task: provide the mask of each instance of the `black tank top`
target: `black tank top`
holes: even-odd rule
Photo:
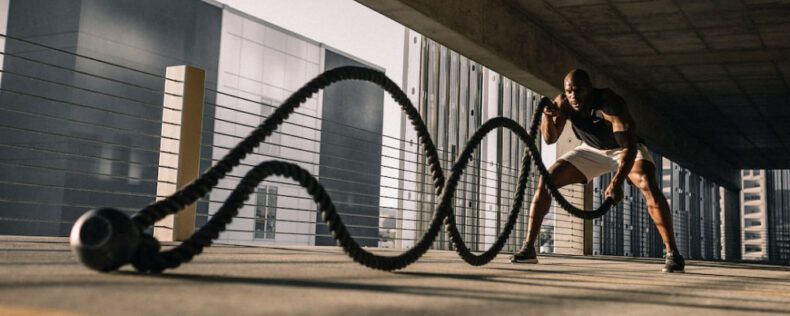
[[[601,110],[604,104],[603,95],[604,89],[593,89],[593,100],[592,105],[580,112],[571,111],[569,118],[572,123],[572,128],[576,137],[583,141],[594,148],[605,150],[621,148],[615,139],[611,123],[605,120]]]

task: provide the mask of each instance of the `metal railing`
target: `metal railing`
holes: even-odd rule
[[[0,233],[65,236],[78,216],[88,209],[111,205],[130,214],[157,199],[157,183],[173,183],[157,178],[158,168],[173,169],[159,164],[159,155],[179,153],[160,149],[161,140],[175,140],[159,133],[163,126],[173,126],[161,118],[163,107],[162,98],[181,96],[163,90],[167,79],[162,75],[25,39],[2,35],[6,38],[5,65],[0,93],[0,205]],[[198,202],[196,226],[202,226],[225,199],[245,171],[263,160],[274,158],[299,164],[309,170],[329,170],[349,177],[332,176],[314,172],[321,181],[330,181],[341,185],[327,189],[329,194],[341,194],[349,199],[334,201],[355,238],[371,246],[407,248],[419,237],[423,229],[420,224],[432,215],[435,201],[428,171],[420,163],[421,152],[412,134],[391,135],[379,130],[367,130],[341,120],[325,118],[317,112],[297,111],[271,139],[260,146],[267,149],[250,156],[205,199]],[[271,179],[261,185],[278,187],[274,209],[266,202],[249,200],[221,239],[226,242],[250,244],[315,244],[320,237],[332,237],[320,229],[321,223],[314,203],[295,183],[284,179]],[[475,237],[468,243],[472,250],[485,249],[498,234],[517,180],[518,157],[505,164],[501,144],[495,151],[480,155],[460,184],[455,204],[459,230]],[[215,87],[211,81],[204,91],[204,129],[199,160],[202,171],[212,165],[245,135],[263,121],[277,104],[269,100],[252,98],[242,90],[222,84],[220,78]],[[452,73],[450,67],[478,67],[481,84],[493,77],[500,95],[487,99],[481,92],[475,104],[479,117],[492,99],[500,109],[504,106],[504,81],[513,85],[512,89],[536,98],[536,94],[470,61],[460,62],[463,57],[437,45],[431,53],[428,40],[423,38],[424,49],[446,67],[429,67],[429,60],[420,60],[413,66],[422,71],[421,94],[414,100],[429,112],[429,105],[420,101],[426,94],[461,90],[462,85],[450,90]],[[579,221],[555,212],[554,207],[544,221],[539,245],[547,252],[582,253],[584,231],[578,227]],[[538,177],[532,175],[522,216],[504,249],[517,250],[526,234],[526,218]],[[106,73],[57,62],[60,54],[115,69]],[[446,170],[457,151],[440,142],[438,150]],[[625,203],[617,211],[632,214],[646,211],[640,203]],[[583,200],[585,191],[578,187],[569,187],[563,190],[570,199]],[[338,155],[320,151],[321,145],[342,148],[351,155]],[[340,161],[348,165],[367,166],[361,169],[322,164],[326,160]],[[513,142],[507,151],[519,157],[524,147]],[[447,114],[451,109],[449,96],[432,106],[444,106]],[[257,225],[275,227],[269,233],[256,234]],[[248,118],[243,121],[222,117],[217,111]],[[650,227],[650,221],[641,215],[637,220],[640,227]],[[434,248],[449,248],[447,239],[435,242]],[[453,123],[432,127],[445,134]],[[341,132],[323,129],[324,124],[336,124]],[[125,76],[116,77],[119,72],[135,73],[134,81]],[[445,88],[428,86],[429,82],[448,84]],[[632,251],[633,256],[657,254]],[[517,121],[529,116],[519,112]],[[380,163],[372,162],[368,157],[378,157]],[[277,214],[267,217],[269,210]],[[690,234],[687,227],[681,234]]]
[[[9,44],[4,54],[6,61],[0,95],[2,116],[0,149],[5,153],[0,160],[1,178],[0,203],[4,204],[0,220],[4,233],[34,235],[66,235],[73,221],[84,211],[106,204],[130,213],[156,200],[157,168],[167,168],[158,164],[158,155],[179,153],[159,149],[161,139],[174,140],[160,134],[161,126],[173,124],[161,120],[162,97],[180,95],[164,92],[164,76],[21,38],[4,36]],[[281,140],[295,139],[314,145],[307,147],[291,145],[287,141],[264,143],[272,148],[290,150],[305,157],[316,156],[363,165],[369,163],[355,144],[362,143],[382,148],[380,172],[376,173],[326,166],[356,176],[381,179],[378,184],[318,175],[321,180],[330,180],[357,186],[377,188],[383,192],[375,196],[350,190],[339,191],[364,201],[336,201],[344,218],[373,220],[375,225],[349,225],[363,230],[376,231],[374,236],[355,236],[361,240],[371,240],[388,247],[387,241],[415,239],[390,235],[394,227],[383,226],[389,219],[399,222],[401,232],[419,234],[418,213],[430,216],[431,208],[405,208],[400,211],[411,216],[386,216],[344,212],[343,207],[382,209],[383,205],[366,202],[366,198],[388,199],[392,201],[415,201],[403,195],[426,196],[422,190],[403,188],[402,182],[415,189],[431,185],[424,180],[425,170],[402,168],[401,163],[411,163],[396,153],[420,154],[412,140],[376,131],[371,131],[306,113],[296,113],[294,117],[335,124],[369,137],[350,138],[353,142],[324,144],[345,147],[358,155],[344,157],[325,154],[315,149],[321,140],[301,135],[296,129],[320,133],[331,133],[299,120],[289,120],[285,124],[292,127],[278,132]],[[213,141],[220,136],[234,142],[240,140],[239,133],[227,133],[214,128],[221,123],[242,130],[250,130],[256,126],[212,116],[219,109],[251,116],[261,121],[267,117],[264,110],[277,105],[246,98],[229,89],[208,87],[205,91],[205,122],[209,122],[202,143],[201,166],[207,166],[217,161],[216,157],[230,147]],[[304,195],[285,192],[295,184],[284,180],[273,180],[266,183],[284,188],[278,194],[276,235],[305,236],[307,240],[329,235],[314,231],[288,230],[285,224],[316,225],[316,206]],[[475,181],[463,180],[458,192],[474,193],[479,199],[496,198],[495,190],[507,198],[512,192],[518,169],[480,158],[479,175]],[[492,218],[474,218],[468,213],[456,214],[457,223],[477,223],[475,235],[482,241],[478,247],[485,247],[485,240],[496,236],[498,227]],[[211,215],[211,203],[221,203],[231,186],[220,186],[198,205],[198,227]],[[116,69],[110,73],[97,72],[58,62],[56,55],[64,55]],[[218,95],[254,104],[260,108],[258,112],[223,104]],[[320,167],[320,161],[295,157],[279,157],[305,166]],[[133,72],[144,77],[135,81],[114,77],[119,71]],[[228,232],[255,235],[252,229],[230,228]],[[254,215],[238,216],[236,221],[257,221],[262,219]],[[512,249],[520,246],[521,240],[513,239],[508,246]],[[248,201],[244,206],[252,208],[261,207],[259,203]],[[277,241],[251,239],[246,242],[277,243]],[[257,154],[252,159],[267,159],[273,155]],[[478,211],[479,215],[495,216],[495,212]],[[241,169],[253,166],[254,162],[242,162]],[[229,176],[230,184],[240,176],[235,173]],[[410,178],[399,178],[394,174],[409,174]],[[35,47],[36,54],[27,54],[31,47]],[[499,205],[503,214],[509,206]],[[534,181],[529,184],[529,191],[534,191]],[[572,191],[570,195],[582,195],[581,191]],[[242,242],[229,236],[226,241]],[[440,154],[449,155],[448,150],[440,150]],[[560,232],[552,238],[564,238]],[[28,48],[21,50],[14,42]],[[447,247],[438,242],[436,247]],[[288,200],[296,204],[281,203]]]

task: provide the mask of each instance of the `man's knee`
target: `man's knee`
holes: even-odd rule
[[[652,193],[651,192],[651,188],[650,188],[648,176],[644,174],[641,174],[631,178],[631,183],[642,192],[648,194]]]
[[[558,168],[556,163],[549,171],[549,178],[554,186],[559,189],[567,185],[568,182],[574,182],[574,179],[566,179],[570,177],[568,170],[562,168]],[[538,182],[539,185],[539,189],[543,190],[547,187],[544,186],[546,179],[541,175]]]
[[[661,206],[661,199],[665,198],[662,192],[658,188],[657,184],[651,182],[653,179],[646,174],[642,174],[632,178],[632,184],[640,190],[644,196],[648,208],[650,209],[657,208]]]
[[[535,202],[539,203],[543,203],[550,202],[551,198],[551,197],[548,190],[544,185],[544,179],[541,175],[541,177],[539,177],[538,186],[536,190],[535,189],[535,194],[533,198]]]

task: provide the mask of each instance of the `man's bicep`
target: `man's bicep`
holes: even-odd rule
[[[613,132],[620,132],[633,133],[633,122],[629,114],[627,113],[615,116],[609,116],[609,120],[612,125]]]
[[[613,93],[608,93],[605,100],[604,107],[602,108],[605,118],[612,124],[613,132],[632,132],[633,126],[634,124],[624,100],[619,96]]]

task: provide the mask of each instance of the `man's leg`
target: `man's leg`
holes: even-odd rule
[[[639,189],[643,194],[646,200],[649,214],[656,226],[658,231],[664,242],[667,255],[667,262],[663,272],[683,272],[685,263],[678,251],[673,231],[672,214],[666,198],[658,187],[655,171],[655,166],[652,162],[645,160],[636,160],[629,175],[629,179],[633,185]]]
[[[667,253],[677,250],[673,229],[671,212],[665,196],[663,194],[659,188],[655,173],[655,168],[654,164],[646,160],[637,160],[628,176],[631,183],[641,191],[646,200],[649,214],[656,226],[664,242]]]
[[[542,221],[545,216],[548,212],[551,204],[552,199],[548,191],[543,184],[544,179],[541,177],[534,197],[531,204],[529,215],[529,220],[528,224],[529,228],[528,235],[525,241],[525,245],[529,246],[533,246],[539,234]],[[586,178],[577,168],[567,161],[559,160],[551,166],[549,170],[550,180],[559,188],[572,184],[578,183],[583,184],[587,182]]]

